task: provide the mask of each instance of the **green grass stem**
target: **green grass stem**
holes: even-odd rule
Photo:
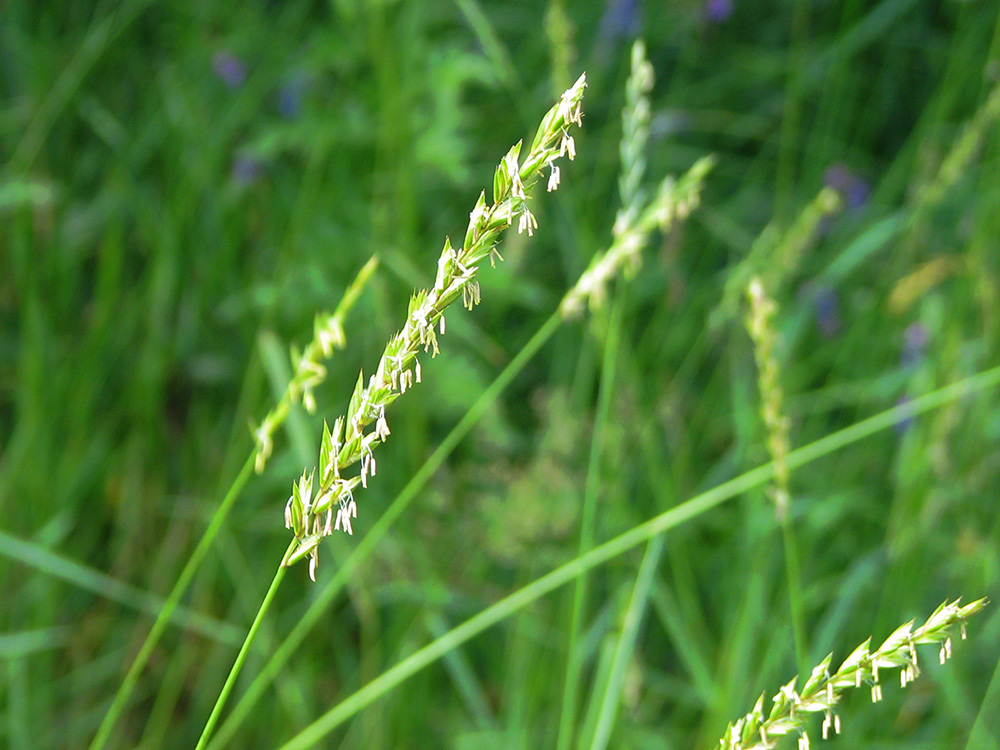
[[[622,700],[627,672],[639,636],[640,626],[649,603],[656,571],[661,560],[665,539],[662,534],[652,538],[647,545],[635,582],[620,636],[618,637],[608,678],[593,691],[592,702],[599,707],[593,735],[589,744],[590,750],[603,750],[607,748]]]
[[[610,414],[611,402],[615,392],[614,385],[618,351],[620,308],[616,300],[610,307],[608,333],[604,341],[604,353],[597,407],[587,467],[578,546],[578,556],[588,552],[594,545],[595,519],[602,482],[601,467],[602,448]],[[587,603],[587,577],[582,575],[575,580],[570,619],[566,641],[566,669],[561,706],[557,750],[566,750],[572,742],[577,722],[579,694],[579,680],[585,656],[580,647],[581,630]]]
[[[216,701],[203,729],[196,746],[196,750],[203,750],[218,720],[240,672],[245,662],[256,635],[270,607],[276,593],[287,571],[287,566],[279,564],[274,577],[263,599],[256,615]],[[286,555],[290,553],[295,542],[291,542]]]
[[[173,587],[130,667],[117,690],[95,736],[89,746],[89,750],[99,750],[106,746],[116,723],[132,695],[142,672],[165,629],[179,606],[179,602],[211,547],[229,512],[253,472],[255,456],[251,455],[246,461],[221,502],[216,508],[202,537],[186,562]]]
[[[209,744],[209,750],[218,750],[229,742],[280,670],[305,639],[343,587],[439,468],[510,383],[559,328],[564,319],[559,312],[552,314],[489,386],[479,396],[462,418],[415,473],[389,506],[362,538],[349,556],[327,582],[323,583],[305,612],[251,683]]]
[[[507,596],[408,657],[347,697],[280,747],[280,750],[304,750],[312,746],[351,717],[445,654],[550,592],[646,541],[704,513],[730,499],[763,485],[774,477],[775,469],[772,461],[740,475],[671,509],[576,558]],[[788,466],[797,468],[897,424],[902,420],[1000,384],[1000,366],[935,390],[904,405],[894,407],[797,449],[788,455]]]
[[[50,550],[37,543],[17,538],[0,530],[0,553],[15,561],[102,597],[143,613],[157,617],[167,610],[166,601],[148,592],[139,589]],[[224,644],[234,646],[242,642],[244,631],[239,627],[182,607],[169,609],[168,622]]]

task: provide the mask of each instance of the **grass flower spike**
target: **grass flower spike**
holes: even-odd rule
[[[352,521],[358,514],[353,492],[377,472],[374,449],[390,435],[385,408],[421,378],[419,354],[438,354],[438,335],[445,333],[445,309],[461,296],[464,305],[470,309],[481,300],[477,274],[481,263],[489,257],[491,264],[501,258],[495,247],[502,232],[516,221],[519,232],[532,234],[538,223],[528,207],[528,191],[547,166],[549,171],[548,189],[557,187],[559,174],[555,161],[564,155],[574,158],[575,144],[570,128],[581,123],[581,101],[586,83],[582,75],[543,118],[528,153],[521,159],[522,141],[511,148],[495,170],[492,201],[488,203],[485,192],[479,195],[461,246],[455,248],[449,239],[445,239],[433,288],[417,291],[411,298],[404,327],[390,339],[375,371],[366,382],[363,373],[359,375],[346,414],[336,419],[332,430],[324,424],[317,472],[305,473],[295,484],[285,509],[285,524],[297,538],[282,561],[286,566],[309,557],[311,577],[315,578],[319,543],[323,537],[339,529],[353,534]],[[360,461],[360,474],[347,478],[342,471]]]
[[[958,600],[940,605],[922,626],[914,629],[912,621],[898,628],[874,651],[870,650],[870,638],[853,651],[833,675],[829,671],[832,655],[827,656],[812,672],[799,693],[795,689],[797,678],[784,685],[773,698],[770,710],[765,716],[763,694],[751,712],[728,727],[718,746],[722,750],[762,750],[775,747],[779,736],[799,732],[799,750],[804,750],[811,746],[805,723],[812,714],[823,713],[822,736],[827,739],[831,729],[838,734],[840,730],[840,720],[834,710],[845,689],[861,687],[862,683],[870,685],[872,701],[877,702],[882,699],[881,671],[900,668],[900,684],[905,687],[919,675],[916,645],[935,644],[939,646],[939,660],[942,664],[951,656],[953,635],[957,626],[962,639],[966,638],[966,620],[986,607],[987,599],[980,599],[962,607]]]
[[[670,175],[662,180],[652,198],[648,200],[642,184],[646,171],[646,155],[649,133],[650,107],[648,95],[654,83],[653,69],[646,57],[644,44],[638,40],[632,47],[630,76],[626,84],[626,102],[622,117],[622,137],[619,150],[621,162],[619,188],[622,204],[617,213],[613,229],[613,242],[607,250],[594,256],[585,271],[561,302],[560,311],[564,319],[579,317],[585,308],[596,309],[602,306],[607,296],[608,284],[622,272],[630,276],[636,272],[641,262],[641,253],[656,227],[665,233],[678,221],[683,221],[698,204],[705,177],[714,164],[714,158],[710,156],[699,159],[679,181]]]
[[[258,474],[262,472],[273,450],[273,435],[286,418],[294,402],[300,401],[309,413],[315,412],[314,389],[325,380],[327,372],[322,360],[330,358],[334,349],[343,349],[346,343],[343,325],[344,318],[353,306],[371,275],[378,266],[378,259],[374,256],[362,268],[353,282],[348,288],[334,313],[317,315],[314,322],[314,337],[301,353],[294,347],[291,352],[291,361],[294,374],[280,400],[263,419],[259,426],[253,426],[252,431],[255,443],[255,470]]]
[[[749,307],[746,318],[746,325],[753,342],[758,371],[758,384],[761,402],[761,414],[767,433],[767,446],[775,467],[775,485],[770,489],[778,518],[783,521],[787,516],[790,497],[787,458],[789,450],[789,423],[783,408],[783,393],[780,380],[780,369],[775,351],[777,335],[773,319],[777,311],[777,305],[767,293],[760,278],[754,276],[747,288]]]

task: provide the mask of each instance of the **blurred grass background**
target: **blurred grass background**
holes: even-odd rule
[[[0,6],[0,652],[0,745],[14,749],[84,747],[215,505],[251,449],[248,421],[262,416],[287,382],[286,348],[308,341],[315,312],[333,307],[357,270],[375,252],[383,265],[349,320],[347,350],[333,359],[315,418],[299,413],[288,423],[267,471],[250,483],[146,672],[113,746],[192,747],[288,539],[280,517],[291,480],[313,463],[322,418],[342,413],[360,367],[370,369],[403,318],[408,293],[431,280],[444,235],[459,236],[497,161],[583,69],[590,80],[576,162],[564,166],[561,190],[533,201],[541,227],[532,240],[513,234],[501,249],[507,262],[483,273],[483,306],[449,316],[449,333],[414,397],[397,401],[376,478],[358,505],[361,535],[609,240],[616,199],[621,106],[631,40],[643,36],[656,72],[648,163],[651,179],[683,170],[705,152],[719,156],[700,208],[682,229],[654,242],[637,277],[616,287],[615,309],[562,329],[451,457],[298,652],[232,746],[274,748],[338,700],[435,636],[576,554],[590,446],[598,459],[596,537],[599,542],[767,460],[751,343],[739,318],[709,327],[727,280],[766,224],[788,225],[825,184],[845,195],[845,210],[828,220],[776,292],[782,373],[793,448],[998,362],[1000,154],[996,127],[986,122],[971,159],[942,184],[940,166],[1000,78],[1000,20],[996,3],[980,1],[782,2],[425,2],[342,0],[326,3],[11,2]],[[998,596],[1000,421],[997,392],[987,392],[907,421],[791,474],[792,515],[799,546],[808,655],[813,662],[928,613],[944,598]],[[770,696],[797,671],[779,531],[763,490],[729,503],[666,535],[611,742],[625,748],[707,747],[766,690]],[[431,666],[326,739],[323,747],[554,747],[558,730],[573,591],[568,586]],[[872,708],[861,691],[844,705],[844,733],[831,747],[963,748],[978,714],[977,747],[1000,747],[996,704],[984,703],[1000,657],[1000,619],[990,607],[944,669],[925,657],[927,677]],[[636,581],[637,553],[599,569],[590,579],[582,639],[570,646],[583,660],[581,718]],[[297,567],[285,583],[241,685],[300,617],[315,588]],[[610,339],[618,345],[613,381],[601,363]],[[336,560],[358,540],[341,535],[328,543]],[[601,387],[613,418],[594,422]]]

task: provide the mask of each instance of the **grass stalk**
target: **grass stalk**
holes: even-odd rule
[[[443,655],[548,593],[662,533],[698,516],[731,499],[772,480],[775,475],[775,463],[769,462],[719,485],[631,529],[528,584],[433,641],[344,699],[283,745],[279,750],[303,750],[310,747],[364,708]],[[908,418],[1000,384],[1000,366],[939,388],[904,405],[895,406],[789,453],[788,464],[792,469],[800,467],[895,425]]]
[[[578,545],[578,557],[593,548],[595,520],[601,483],[601,451],[610,414],[610,407],[613,396],[618,347],[619,304],[613,302],[609,316],[608,333],[605,342],[599,393],[586,476]],[[575,581],[567,640],[567,661],[556,750],[566,750],[572,741],[577,722],[579,691],[579,680],[585,656],[580,647],[580,634],[587,602],[587,576],[581,575]]]
[[[169,621],[176,616],[179,603],[216,538],[231,510],[254,470],[261,471],[273,448],[273,434],[289,415],[292,400],[302,400],[308,409],[312,403],[312,389],[327,375],[319,359],[332,355],[333,348],[344,346],[343,320],[356,302],[361,290],[376,267],[378,261],[372,257],[363,267],[345,293],[333,315],[316,317],[314,338],[301,356],[293,350],[292,357],[295,373],[284,394],[259,427],[254,430],[256,447],[242,467],[214,512],[201,538],[185,564],[170,593],[157,612],[155,621],[118,688],[88,750],[101,750],[106,744],[114,727],[136,686],[139,678]]]
[[[244,641],[203,729],[196,746],[196,750],[203,750],[221,714],[222,710],[249,653],[251,646],[287,570],[287,566],[279,565],[274,577],[256,614]]]
[[[418,291],[411,297],[405,324],[387,343],[376,369],[365,384],[364,373],[360,373],[345,414],[336,420],[332,430],[325,423],[316,469],[306,470],[294,485],[285,508],[285,525],[298,541],[282,562],[288,566],[308,558],[310,577],[315,580],[321,539],[337,531],[353,534],[352,519],[358,516],[354,490],[367,487],[368,478],[376,474],[375,448],[387,439],[390,433],[385,410],[421,378],[420,353],[438,354],[438,335],[445,332],[445,310],[461,297],[464,306],[471,310],[481,299],[477,272],[488,257],[491,265],[502,259],[496,247],[501,235],[517,220],[518,232],[532,234],[538,223],[528,207],[528,191],[549,168],[548,191],[559,185],[560,169],[555,162],[562,156],[575,157],[575,141],[569,130],[582,122],[581,100],[587,83],[584,74],[543,117],[526,155],[521,159],[522,140],[512,146],[494,171],[492,201],[488,203],[483,190],[471,214],[463,241],[455,247],[446,237],[433,286]],[[360,472],[354,476],[342,476],[342,471],[360,462]]]
[[[616,645],[609,676],[599,691],[595,690],[594,699],[598,702],[599,710],[589,750],[605,750],[608,745],[621,702],[627,670],[634,651],[641,623],[649,602],[656,572],[664,549],[665,537],[660,535],[652,538],[648,543],[636,578],[621,634]]]
[[[106,745],[115,726],[136,687],[139,678],[162,634],[177,608],[182,597],[209,550],[231,509],[253,471],[254,459],[252,454],[246,461],[222,501],[215,510],[203,535],[187,561],[130,667],[118,688],[95,736],[89,746],[89,750],[99,750]]]
[[[914,630],[912,621],[899,627],[874,651],[870,650],[870,637],[850,654],[834,673],[830,673],[832,653],[814,668],[800,691],[796,691],[797,676],[784,685],[774,697],[769,713],[764,713],[764,694],[759,698],[753,710],[734,724],[730,724],[718,745],[720,750],[751,750],[774,747],[776,738],[787,734],[799,733],[798,750],[808,750],[810,746],[807,722],[811,714],[824,713],[822,735],[825,740],[831,733],[840,734],[841,721],[835,710],[844,691],[849,688],[859,688],[864,683],[870,685],[872,701],[876,703],[882,700],[881,676],[888,669],[900,668],[900,684],[905,687],[920,675],[916,645],[939,644],[939,660],[942,665],[951,656],[954,630],[959,627],[962,640],[966,638],[966,620],[986,607],[987,599],[980,599],[964,606],[959,606],[959,601],[941,603],[924,624]]]

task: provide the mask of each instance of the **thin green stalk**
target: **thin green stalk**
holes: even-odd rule
[[[641,524],[525,586],[435,640],[346,698],[282,746],[279,750],[302,750],[311,746],[349,718],[449,651],[510,616],[517,611],[586,572],[618,556],[644,542],[733,498],[770,481],[775,476],[775,466],[772,462],[751,470]],[[943,387],[903,405],[894,407],[811,443],[788,454],[787,460],[790,468],[800,467],[882,430],[892,427],[902,420],[1000,384],[1000,366]]]
[[[608,423],[617,361],[619,306],[616,298],[609,316],[608,334],[605,343],[603,368],[585,484],[578,552],[579,556],[593,548],[594,532],[594,521],[599,493],[602,438]],[[587,576],[580,576],[575,583],[567,643],[567,662],[557,743],[557,750],[567,750],[572,740],[577,721],[579,679],[585,655],[579,652],[580,633],[587,596]]]
[[[24,657],[19,656],[7,660],[6,668],[7,674],[7,711],[6,734],[11,750],[26,750],[32,746],[31,737],[32,733],[29,726],[28,697],[30,693],[26,661]]]
[[[149,615],[156,616],[163,612],[166,604],[162,599],[57,553],[37,543],[15,537],[0,530],[0,554],[92,593]],[[178,606],[168,614],[169,619],[176,625],[222,643],[235,646],[242,640],[243,630],[229,623]]]
[[[219,532],[232,507],[255,468],[259,473],[271,452],[273,433],[286,417],[293,400],[302,400],[308,410],[312,402],[312,390],[325,376],[325,370],[319,362],[322,357],[332,355],[333,347],[343,347],[344,339],[342,325],[344,317],[357,300],[364,285],[377,266],[377,258],[372,258],[362,268],[346,291],[333,315],[317,316],[314,327],[315,338],[301,355],[293,350],[296,372],[285,393],[255,432],[256,447],[244,464],[211,519],[196,547],[159,612],[136,657],[118,689],[88,750],[99,750],[104,747],[116,722],[128,701],[168,621],[174,616],[179,602]]]
[[[966,750],[973,748],[979,750],[1000,748],[1000,742],[997,738],[997,716],[995,707],[1000,704],[1000,661],[994,668],[992,676],[969,734]],[[989,728],[990,723],[994,724],[993,729]],[[988,706],[995,706],[989,710]]]
[[[270,586],[260,606],[237,657],[221,690],[196,746],[196,750],[203,750],[216,724],[227,699],[243,666],[249,653],[250,648],[287,570],[286,565],[280,564]],[[286,555],[290,553],[294,545],[294,541],[290,544]]]
[[[807,670],[809,665],[807,651],[801,588],[801,580],[797,541],[790,514],[781,520],[782,538],[791,622],[793,633],[793,641],[798,668],[803,675]]]
[[[641,622],[647,607],[656,570],[662,555],[665,540],[663,535],[659,535],[649,541],[636,580],[620,637],[616,646],[609,678],[604,685],[600,701],[600,708],[590,746],[591,750],[604,750],[607,746],[617,715],[628,665],[632,657]]]
[[[490,385],[483,392],[457,424],[416,472],[390,505],[382,514],[330,580],[317,594],[308,608],[247,689],[208,746],[208,750],[218,750],[228,743],[282,667],[301,644],[335,597],[429,480],[507,386],[552,336],[564,320],[561,314],[557,312],[552,314]]]
[[[634,257],[658,223],[664,230],[683,218],[697,205],[702,181],[712,165],[712,159],[705,158],[698,161],[678,183],[669,179],[662,181],[657,195],[632,227],[626,227],[603,254],[596,254],[587,270],[563,298],[557,311],[538,330],[491,385],[487,388],[462,419],[411,479],[390,506],[379,518],[331,580],[314,599],[308,610],[252,683],[209,745],[209,750],[216,750],[226,744],[280,669],[303,640],[336,594],[446,458],[512,379],[549,339],[564,321],[575,316],[587,305],[598,306],[603,299],[605,286],[623,267],[636,261]]]
[[[792,200],[796,175],[794,163],[796,156],[801,120],[804,58],[808,32],[808,7],[805,0],[792,0],[791,35],[787,60],[787,79],[783,104],[783,112],[778,139],[778,159],[775,179],[777,188],[775,215],[781,219],[786,219]]]
[[[216,509],[203,536],[187,561],[126,675],[122,681],[88,750],[98,750],[105,746],[116,723],[133,692],[143,669],[146,665],[166,626],[174,614],[182,597],[194,575],[211,546],[229,511],[253,472],[254,457],[252,454],[246,461],[221,503]]]

